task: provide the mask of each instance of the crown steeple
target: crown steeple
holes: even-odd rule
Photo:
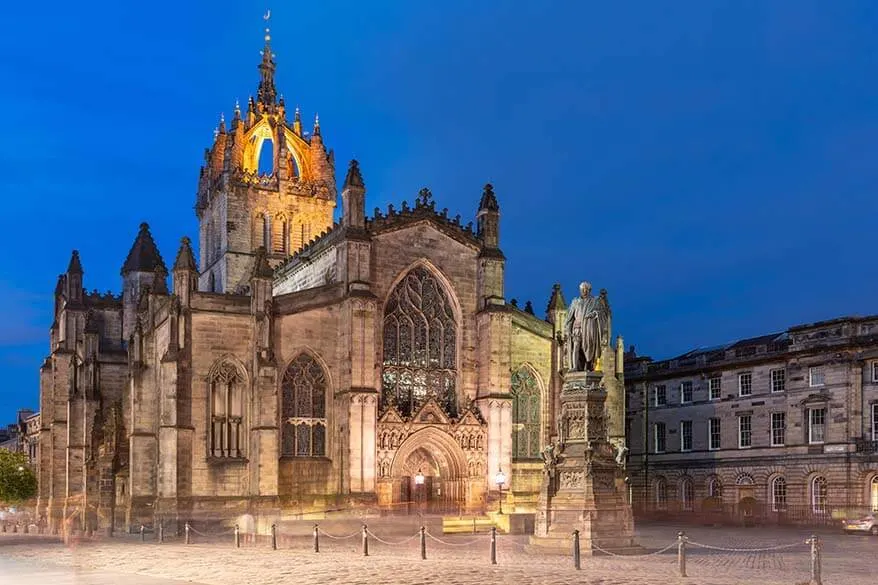
[[[261,78],[257,94],[257,101],[263,106],[267,108],[275,107],[277,94],[274,78],[276,66],[271,48],[271,42],[270,28],[268,25],[271,14],[269,9],[263,17],[266,23],[264,40],[265,44],[262,52],[262,61],[258,67],[260,71]]]

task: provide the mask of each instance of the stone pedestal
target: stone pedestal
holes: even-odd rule
[[[562,388],[559,445],[545,451],[546,469],[538,501],[534,535],[531,539],[531,545],[551,548],[561,552],[570,552],[572,545],[572,532],[579,530],[582,555],[590,555],[600,549],[616,553],[635,552],[638,548],[634,542],[633,512],[627,496],[624,467],[616,461],[616,451],[608,439],[605,407],[606,392],[601,386],[602,373],[588,372],[568,372]]]

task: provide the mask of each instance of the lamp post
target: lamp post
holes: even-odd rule
[[[498,471],[495,477],[495,481],[497,485],[500,494],[499,503],[499,514],[503,514],[502,502],[503,500],[503,487],[506,482],[506,476],[500,467]]]
[[[419,469],[415,477],[416,492],[418,503],[419,513],[421,510],[421,505],[422,499],[421,495],[423,490],[423,486],[425,481],[425,478],[421,470]]]

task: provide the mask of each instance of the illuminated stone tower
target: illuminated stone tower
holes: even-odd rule
[[[324,147],[317,116],[311,133],[303,132],[299,111],[296,107],[292,123],[287,121],[284,98],[277,93],[274,77],[276,66],[271,48],[269,28],[266,27],[262,60],[258,67],[261,77],[256,97],[249,97],[246,115],[242,113],[237,102],[229,129],[222,116],[215,132],[214,144],[205,152],[205,163],[201,168],[195,209],[200,223],[199,290],[210,292],[239,292],[247,288],[257,248],[264,246],[268,252],[268,260],[273,267],[332,226],[336,195],[333,153]]]

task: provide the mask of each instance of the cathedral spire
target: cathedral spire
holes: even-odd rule
[[[269,9],[263,17],[266,23],[264,40],[265,44],[261,52],[262,56],[262,61],[258,67],[261,75],[261,79],[257,94],[257,99],[259,103],[266,107],[273,107],[276,102],[277,93],[274,80],[274,75],[276,66],[271,48],[271,42],[270,28],[268,25],[271,14]]]

